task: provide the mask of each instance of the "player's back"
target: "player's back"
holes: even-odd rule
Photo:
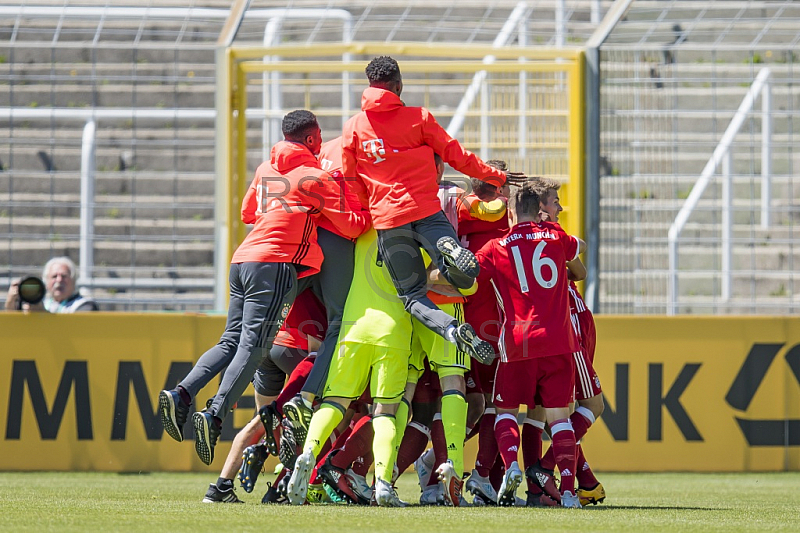
[[[565,264],[578,256],[578,243],[576,239],[568,235],[557,225],[547,222],[523,222],[513,227],[504,237],[491,241],[479,251],[478,256],[481,266],[481,278],[490,278],[495,289],[502,315],[503,326],[501,348],[501,359],[508,361],[570,353],[579,349],[571,327],[567,295],[568,283]]]

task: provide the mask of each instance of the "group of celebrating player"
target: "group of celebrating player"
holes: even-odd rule
[[[216,375],[223,373],[218,392],[192,419],[197,455],[210,465],[223,420],[252,381],[258,413],[237,435],[218,479],[207,491],[204,502],[239,502],[232,485],[237,474],[245,491],[251,492],[269,454],[279,456],[283,468],[261,501],[297,504],[326,501],[404,507],[393,486],[398,476],[413,463],[420,479],[422,504],[469,505],[463,497],[464,442],[477,435],[480,449],[465,488],[474,495],[473,505],[579,506],[604,500],[604,489],[594,476],[578,443],[603,409],[600,383],[592,367],[595,337],[593,320],[573,282],[587,275],[579,256],[586,244],[559,227],[558,182],[508,172],[504,161],[483,162],[450,137],[425,108],[406,106],[400,98],[403,83],[396,60],[378,56],[365,69],[370,86],[362,94],[362,110],[346,123],[341,137],[323,144],[317,119],[310,111],[293,111],[282,119],[283,140],[272,148],[270,160],[260,165],[242,204],[242,221],[254,227],[231,258],[230,303],[225,333],[174,389],[160,392],[159,410],[166,433],[181,442],[196,394]],[[445,163],[471,178],[469,187],[441,181]],[[528,488],[526,500],[515,496],[524,476],[517,459],[521,446]],[[542,435],[548,428],[552,444],[542,456]],[[520,433],[518,413],[521,403],[529,407]],[[367,483],[368,471],[374,463],[374,484]],[[558,466],[560,488],[553,475]]]

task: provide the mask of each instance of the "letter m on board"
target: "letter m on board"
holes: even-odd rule
[[[144,377],[141,361],[120,361],[119,367],[114,408],[113,422],[111,440],[126,440],[130,395],[131,388],[135,396],[138,408],[145,431],[147,440],[160,440],[163,433],[163,427],[161,423],[157,404],[154,406],[150,399],[152,395]],[[190,371],[193,365],[188,362],[172,362],[163,389],[172,388],[184,376]]]
[[[36,362],[32,360],[22,361],[13,361],[6,432],[6,440],[20,440],[24,395],[26,383],[42,440],[52,440],[56,439],[63,418],[70,392],[74,387],[77,436],[79,440],[93,440],[93,434],[87,365],[87,361],[66,361],[59,385],[51,408],[48,408],[40,378],[36,366]]]

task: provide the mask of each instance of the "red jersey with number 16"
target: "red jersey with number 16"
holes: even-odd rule
[[[523,222],[515,226],[503,237],[492,240],[477,252],[477,257],[481,268],[479,283],[492,281],[501,314],[500,352],[501,360],[505,362],[572,353],[581,349],[571,327],[566,263],[576,258],[579,250],[577,239],[566,234],[559,225],[549,222]]]

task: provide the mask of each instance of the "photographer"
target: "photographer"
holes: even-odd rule
[[[96,303],[90,298],[81,295],[76,289],[77,268],[74,262],[67,257],[57,257],[49,260],[43,270],[43,281],[36,278],[26,278],[22,280],[13,280],[10,286],[4,310],[11,311],[19,310],[28,311],[47,311],[53,313],[72,313],[98,310]],[[24,286],[20,287],[21,281]]]

